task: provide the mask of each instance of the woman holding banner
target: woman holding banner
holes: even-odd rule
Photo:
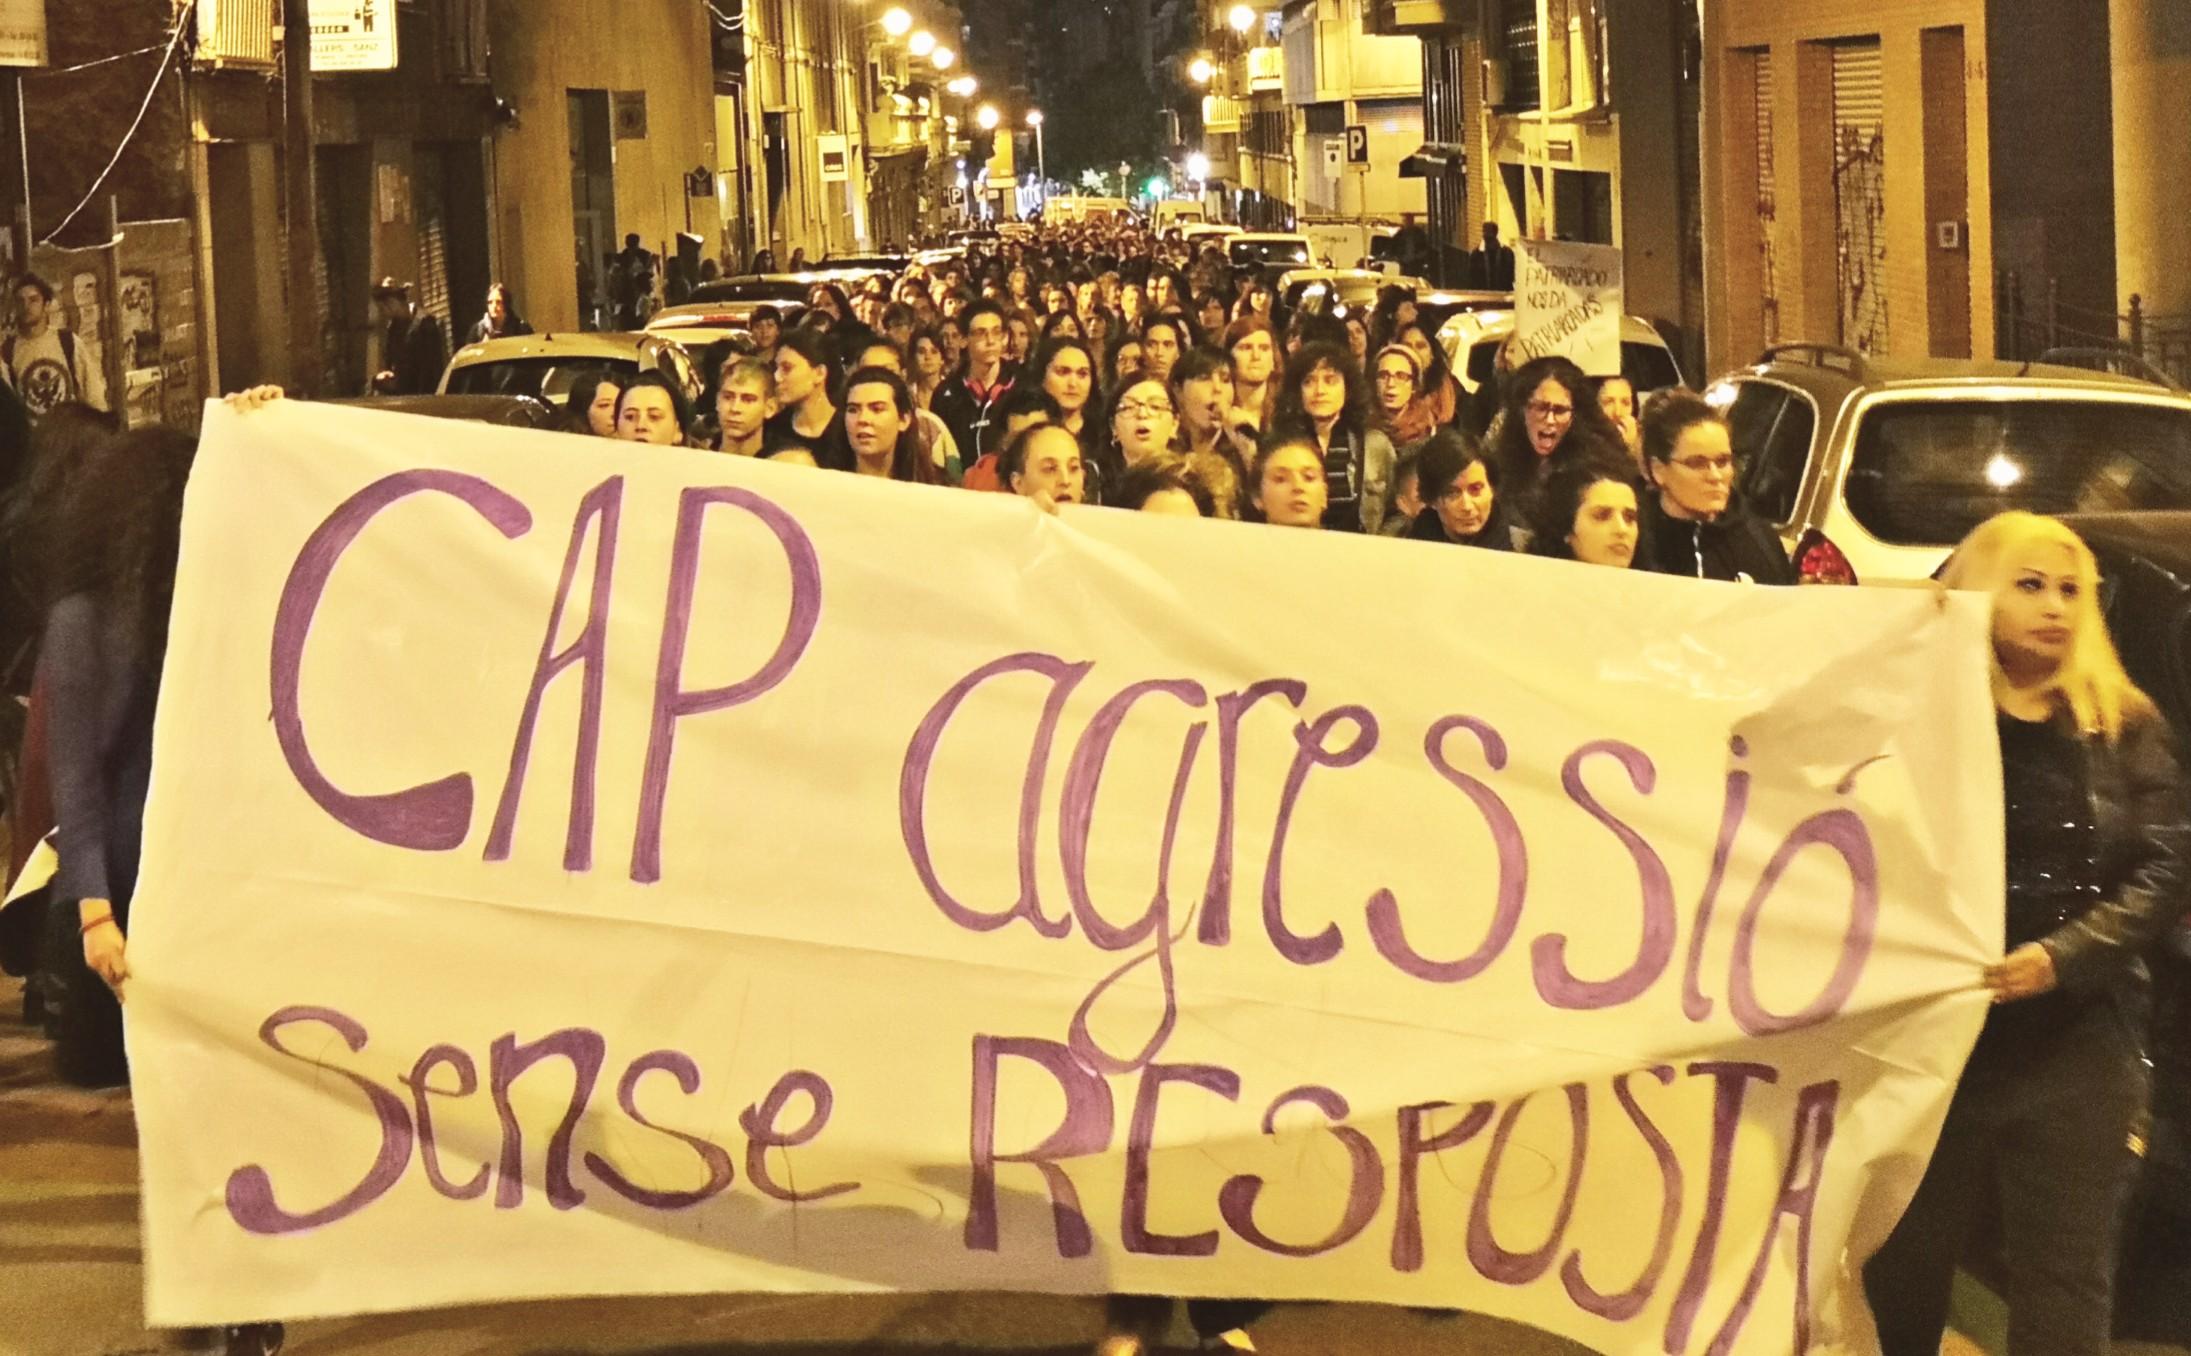
[[[2006,802],[2006,956],[1982,974],[1995,1002],[1950,1105],[1936,1150],[1906,1214],[1863,1274],[1886,1356],[1937,1356],[1954,1272],[1980,1220],[1997,1214],[2006,1269],[2010,1356],[2103,1356],[2109,1349],[2114,1258],[2148,1091],[2141,1046],[2148,980],[2141,954],[2183,909],[2191,825],[2167,722],[2125,673],[2099,611],[2097,563],[2083,541],[2059,522],[2019,512],[1998,515],[1968,535],[1944,570],[1945,585],[1993,596],[1993,676]]]

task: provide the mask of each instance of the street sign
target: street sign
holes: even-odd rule
[[[0,67],[36,67],[48,64],[48,42],[45,0],[0,0]]]
[[[1348,164],[1357,165],[1367,165],[1369,161],[1369,141],[1367,125],[1349,125],[1346,129],[1346,159]]]
[[[394,0],[311,0],[308,13],[311,30],[311,68],[315,73],[395,70],[398,65],[398,27]]]
[[[959,185],[952,185],[948,191],[948,204],[953,207],[964,207],[966,200],[966,189]]]

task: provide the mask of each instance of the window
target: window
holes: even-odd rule
[[[439,12],[442,71],[449,78],[463,80],[485,80],[488,76],[488,30],[485,0],[443,0]]]
[[[1540,108],[1539,45],[1536,0],[1504,0],[1502,22],[1506,68],[1504,98],[1493,101],[1501,108],[1525,110]]]
[[[1896,402],[1872,408],[1859,427],[1844,496],[1851,512],[1866,531],[1893,545],[1951,545],[1984,519],[2011,508],[2050,514],[2191,509],[2191,414],[2167,407],[2111,402],[2023,399],[2010,401]]]
[[[1734,448],[1741,465],[1739,487],[1750,508],[1766,521],[1781,526],[1793,520],[1810,454],[1816,419],[1809,401],[1797,393],[1769,382],[1743,381],[1727,414]]]

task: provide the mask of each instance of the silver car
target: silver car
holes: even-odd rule
[[[2049,515],[2191,509],[2191,395],[2146,380],[2077,368],[2005,361],[1872,359],[1833,345],[1793,344],[1769,349],[1754,365],[1721,378],[1705,394],[1729,418],[1742,496],[1750,509],[1779,530],[1804,583],[1849,583],[1929,579],[1970,528],[2001,511],[2023,509]]]

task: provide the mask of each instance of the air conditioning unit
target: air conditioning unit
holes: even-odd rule
[[[1508,63],[1503,59],[1487,58],[1482,63],[1482,101],[1486,107],[1493,108],[1504,107],[1508,97]]]
[[[199,63],[212,66],[269,69],[275,65],[275,0],[199,0],[196,15],[197,39],[196,57]]]

